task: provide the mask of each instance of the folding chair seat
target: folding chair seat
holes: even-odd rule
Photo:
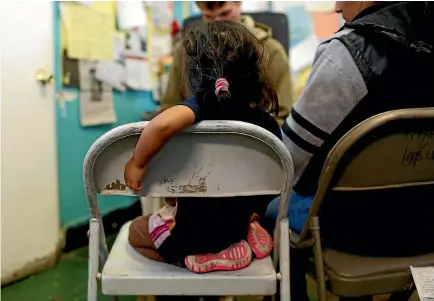
[[[434,145],[434,108],[393,110],[370,118],[356,126],[340,139],[329,153],[322,170],[318,184],[318,189],[302,233],[291,237],[291,247],[312,249],[314,255],[311,261],[314,266],[312,276],[316,278],[319,300],[325,301],[327,288],[334,294],[341,297],[358,297],[391,293],[399,293],[403,296],[409,297],[414,289],[409,266],[434,266],[434,241],[430,239],[434,225]],[[365,256],[353,250],[368,245],[373,250],[378,249],[378,255]],[[400,255],[404,250],[414,251],[415,254]],[[375,230],[376,221],[382,226]],[[344,250],[349,245],[353,251]],[[382,249],[387,250],[391,254],[385,254]],[[366,208],[365,203],[370,205]]]
[[[255,260],[247,268],[232,272],[216,272],[204,274],[195,274],[183,268],[168,264],[158,262],[145,258],[135,251],[128,243],[128,230],[130,222],[122,227],[112,248],[108,259],[102,271],[102,283],[103,293],[108,295],[209,295],[210,291],[224,292],[224,295],[273,295],[276,291],[276,272],[270,257],[263,260]]]
[[[137,253],[128,243],[129,222],[123,225],[110,252],[108,252],[97,200],[97,194],[110,195],[136,195],[123,184],[123,172],[125,164],[131,156],[140,134],[147,122],[124,125],[114,129],[99,138],[91,147],[84,161],[84,181],[91,211],[90,230],[88,300],[97,300],[97,280],[101,279],[102,293],[108,295],[271,295],[276,293],[277,281],[282,281],[280,293],[282,300],[289,300],[289,253],[288,220],[286,215],[293,175],[293,165],[288,151],[279,139],[264,129],[247,123],[231,121],[212,121],[199,123],[173,138],[157,156],[152,160],[142,181],[143,188],[137,195],[153,197],[209,197],[263,195],[281,195],[281,206],[274,236],[274,263],[270,257],[260,260],[255,260],[246,269],[229,272],[213,272],[205,274],[195,274],[183,268],[150,260]],[[98,250],[103,271],[99,273]],[[280,272],[276,272],[277,258],[280,263]]]
[[[331,249],[324,249],[323,254],[324,264],[326,268],[325,272],[329,283],[330,291],[339,296],[358,297],[366,295],[368,291],[372,294],[382,294],[386,292],[395,292],[405,289],[411,283],[411,278],[409,266],[434,266],[434,253],[407,257],[368,257],[355,255],[341,252]]]

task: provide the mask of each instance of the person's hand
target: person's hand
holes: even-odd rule
[[[142,178],[145,172],[146,168],[146,166],[141,166],[137,164],[134,160],[134,158],[131,158],[128,162],[125,167],[124,173],[124,177],[126,185],[131,189],[135,191],[140,191],[142,188]]]

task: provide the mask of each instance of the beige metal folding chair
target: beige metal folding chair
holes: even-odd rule
[[[361,123],[348,132],[330,151],[323,167],[315,197],[308,218],[300,235],[291,235],[291,246],[297,248],[312,248],[315,267],[313,275],[317,280],[319,301],[326,301],[326,289],[339,297],[358,297],[404,291],[411,283],[410,265],[417,266],[427,266],[434,265],[433,233],[434,229],[434,170],[434,108],[398,110],[382,113]],[[345,229],[345,224],[336,226],[337,222],[346,213],[332,214],[343,206],[356,206],[356,202],[362,203],[366,200],[378,197],[379,194],[383,197],[374,200],[379,207],[372,206],[372,212],[378,210],[384,202],[388,202],[383,225],[390,226],[384,237],[386,244],[388,235],[398,236],[396,225],[405,227],[406,220],[397,221],[404,225],[393,224],[395,212],[411,215],[416,213],[420,220],[416,225],[407,225],[412,229],[411,235],[400,234],[401,238],[397,243],[397,248],[409,245],[414,248],[428,245],[428,251],[417,256],[407,257],[388,257],[386,253],[381,257],[365,257],[334,250],[328,246],[327,231],[331,231],[343,244],[360,242],[365,243],[375,243],[370,240],[374,233],[364,233],[364,238],[352,237],[352,226],[348,225],[349,229]],[[414,198],[408,199],[408,203],[394,203],[390,196],[408,192],[414,194]],[[365,215],[365,225],[371,222],[371,215]],[[323,225],[335,224],[335,228],[327,230]],[[348,234],[343,236],[335,232],[344,232]],[[347,216],[346,221],[356,216]],[[423,224],[432,226],[419,227]],[[326,211],[327,204],[331,204]]]
[[[123,184],[123,173],[125,164],[132,154],[140,134],[147,123],[143,122],[124,125],[116,128],[103,135],[90,148],[84,162],[84,181],[91,214],[90,227],[88,300],[93,301],[97,300],[97,280],[101,280],[103,294],[116,296],[121,295],[272,295],[276,293],[277,281],[282,281],[280,292],[281,300],[289,300],[289,251],[288,220],[286,215],[293,176],[293,165],[289,152],[281,141],[269,132],[255,125],[233,121],[207,121],[196,125],[173,138],[151,162],[143,179],[143,188],[138,195],[153,197],[210,197],[264,195],[281,195],[280,210],[275,233],[274,264],[269,257],[262,260],[255,260],[247,269],[231,272],[214,272],[206,274],[194,274],[185,269],[171,265],[150,260],[141,256],[127,242],[129,223],[123,226],[110,252],[108,251],[96,194],[109,195],[136,195]],[[275,270],[279,259],[280,271]],[[99,261],[102,266],[102,273],[99,268]]]

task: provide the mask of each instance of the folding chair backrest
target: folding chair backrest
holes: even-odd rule
[[[397,133],[392,133],[383,137],[375,137],[373,142],[362,150],[348,163],[333,190],[363,189],[372,189],[376,187],[387,187],[391,185],[413,185],[426,184],[434,179],[434,131],[427,131],[415,129],[413,131],[409,131]]]
[[[125,186],[123,175],[125,164],[132,155],[140,134],[147,123],[143,122],[124,125],[111,130],[96,141],[88,152],[84,164],[84,180],[93,218],[100,216],[95,194],[135,195],[155,197],[216,197],[284,194],[289,195],[293,173],[292,161],[288,151],[280,140],[268,131],[254,125],[235,121],[205,121],[192,127],[172,139],[152,161],[148,167],[142,183],[143,189],[136,194]]]
[[[434,107],[426,109],[409,109],[392,111],[377,115],[361,123],[348,132],[331,150],[324,165],[310,216],[320,215],[321,226],[324,231],[323,237],[334,247],[345,248],[345,244],[361,244],[360,248],[369,243],[377,243],[379,255],[391,255],[381,253],[381,245],[397,243],[401,245],[396,254],[408,252],[402,247],[402,241],[395,241],[407,233],[412,239],[417,240],[434,229]],[[418,247],[412,242],[413,252],[423,252],[428,248],[434,248],[434,243],[426,244],[421,240]],[[302,238],[307,237],[306,223]],[[327,239],[331,234],[334,239]]]

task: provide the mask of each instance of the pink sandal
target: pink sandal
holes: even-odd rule
[[[273,246],[273,241],[271,236],[256,220],[250,223],[248,231],[248,235],[247,239],[250,246],[257,259],[261,259],[267,257],[271,253]]]
[[[251,263],[252,259],[252,251],[247,241],[243,240],[240,242],[232,245],[228,248],[219,253],[215,254],[194,255],[185,257],[185,263],[186,267],[191,271],[197,273],[205,273],[213,271],[233,271],[242,269],[246,267]]]

